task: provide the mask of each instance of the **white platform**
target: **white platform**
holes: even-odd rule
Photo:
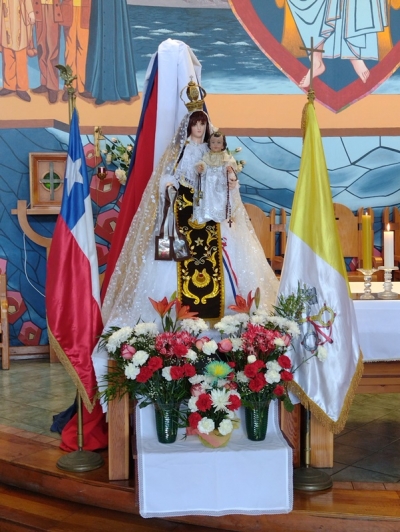
[[[365,362],[388,361],[400,360],[400,299],[396,300],[386,300],[376,299],[374,300],[354,300],[354,304],[356,315],[361,348]],[[360,282],[351,282],[350,286],[352,293],[362,293],[364,289],[364,283]],[[371,291],[376,294],[383,291],[383,282],[373,282],[371,285]],[[400,282],[394,282],[391,290],[400,294]]]
[[[137,408],[136,422],[138,450],[139,496],[140,516],[145,517],[196,515],[220,516],[231,514],[250,514],[255,515],[291,512],[293,503],[293,480],[292,451],[284,439],[278,427],[277,416],[277,400],[270,404],[267,438],[262,442],[252,442],[243,434],[244,418],[240,428],[235,430],[227,447],[218,449],[209,449],[202,445],[195,435],[183,440],[184,430],[180,430],[175,444],[160,444],[157,440],[154,416],[154,409],[152,405],[142,409]]]

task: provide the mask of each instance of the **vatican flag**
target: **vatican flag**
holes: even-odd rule
[[[339,433],[344,427],[353,398],[363,370],[362,354],[360,350],[356,319],[335,219],[329,180],[321,137],[313,103],[308,102],[304,111],[305,134],[298,181],[294,197],[286,251],[279,292],[283,297],[302,289],[307,299],[300,325],[301,333],[292,351],[293,367],[298,368],[295,372],[291,390],[322,424],[335,433]]]

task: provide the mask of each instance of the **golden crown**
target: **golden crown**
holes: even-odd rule
[[[181,90],[180,95],[180,99],[183,101],[189,112],[191,112],[199,110],[203,110],[204,100],[207,94],[205,90],[201,86],[197,84],[192,80]],[[185,102],[182,97],[182,93],[186,88],[186,95],[189,100],[188,102]]]

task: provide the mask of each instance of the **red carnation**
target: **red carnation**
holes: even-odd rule
[[[199,410],[204,412],[210,409],[212,405],[212,401],[211,396],[205,393],[201,394],[200,394],[197,400],[196,405],[198,409]]]
[[[198,412],[193,412],[195,413],[191,413],[188,417],[189,426],[193,429],[197,429],[198,423],[201,421],[202,417]]]
[[[183,367],[179,366],[171,366],[170,374],[173,381],[174,380],[178,380],[184,377],[184,371]]]
[[[232,411],[237,410],[241,405],[241,400],[239,396],[235,394],[231,394],[229,397],[229,404],[227,404],[227,408]]]
[[[147,367],[151,369],[154,372],[163,367],[163,361],[161,357],[156,356],[151,358],[150,359],[148,362]]]
[[[260,373],[259,373],[252,379],[251,379],[248,385],[250,390],[253,392],[258,392],[262,390],[262,389],[266,384],[266,380],[264,374]]]
[[[152,376],[153,375],[153,371],[147,366],[143,366],[145,367],[141,367],[140,371],[136,378],[137,382],[141,382],[144,383],[148,381]]]
[[[189,378],[192,377],[196,374],[196,370],[193,365],[187,363],[183,365],[182,368],[184,372],[184,376]]]
[[[288,371],[284,370],[279,374],[281,375],[281,379],[285,381],[292,381],[293,379],[293,373],[292,373]]]
[[[291,361],[289,357],[285,355],[280,355],[277,360],[277,361],[282,368],[286,369],[290,369],[291,367]]]
[[[284,394],[285,390],[283,386],[279,385],[277,385],[273,391],[274,394],[278,397],[282,396]]]
[[[250,379],[255,377],[259,369],[256,364],[257,363],[250,363],[252,364],[247,364],[244,368],[244,373],[246,377],[250,378]]]
[[[188,352],[188,348],[186,345],[182,344],[175,344],[173,347],[173,351],[176,356],[179,357],[185,356]]]

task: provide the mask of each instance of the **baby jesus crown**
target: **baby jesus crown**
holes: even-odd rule
[[[181,90],[180,95],[180,99],[183,101],[189,112],[191,112],[199,110],[203,110],[204,100],[207,94],[205,90],[199,85],[194,82],[192,77],[190,82]],[[186,95],[189,100],[188,102],[185,102],[182,97],[182,93],[186,88]]]

